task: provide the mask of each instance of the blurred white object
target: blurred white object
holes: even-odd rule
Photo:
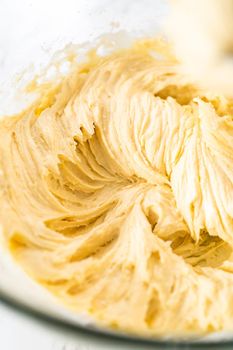
[[[233,95],[233,0],[170,0],[171,12],[167,22],[168,34],[174,43],[176,55],[183,64],[183,69],[206,88],[210,88],[218,92]]]

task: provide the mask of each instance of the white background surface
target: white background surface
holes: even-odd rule
[[[36,322],[32,319],[22,317],[21,315],[0,304],[0,348],[3,350],[95,350],[95,345],[86,346],[80,345],[77,343],[75,344],[64,335],[60,334],[50,329],[46,329],[46,326],[40,324]]]

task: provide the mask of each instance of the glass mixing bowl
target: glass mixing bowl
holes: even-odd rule
[[[1,0],[0,5],[0,107],[0,115],[11,113],[17,106],[14,91],[15,87],[22,82],[19,73],[26,68],[30,67],[27,73],[33,74],[48,63],[54,53],[70,43],[80,44],[84,42],[93,42],[96,38],[105,33],[111,33],[112,40],[121,45],[127,45],[132,38],[156,35],[169,9],[168,2],[161,0],[116,0],[59,0]],[[233,334],[216,334],[206,338],[174,340],[168,337],[157,339],[147,339],[108,330],[98,326],[84,316],[72,314],[60,306],[49,293],[30,279],[13,261],[3,243],[0,253],[0,301],[27,317],[39,320],[45,324],[69,335],[78,345],[89,346],[94,344],[94,349],[154,349],[165,348],[169,349],[182,348],[188,349],[193,347],[214,349],[233,348]],[[121,33],[125,31],[129,32],[128,37]]]

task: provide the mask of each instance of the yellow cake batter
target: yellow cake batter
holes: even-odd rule
[[[141,334],[182,334],[188,332],[200,333],[233,328],[233,101],[222,96],[215,96],[207,91],[202,91],[179,72],[179,63],[155,41],[144,41],[126,49],[115,52],[106,57],[99,57],[93,51],[85,63],[78,64],[69,76],[56,85],[41,85],[39,97],[29,108],[16,116],[2,119],[0,127],[0,207],[0,218],[6,239],[13,255],[28,273],[52,292],[70,308],[77,311],[86,311],[102,324]]]

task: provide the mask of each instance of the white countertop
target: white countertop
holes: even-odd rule
[[[64,334],[62,334],[57,331],[45,328],[47,327],[41,324],[33,319],[27,318],[15,312],[7,307],[0,304],[0,331],[1,349],[8,350],[87,350],[94,350],[97,348],[93,345],[87,346],[76,344],[71,340]]]

